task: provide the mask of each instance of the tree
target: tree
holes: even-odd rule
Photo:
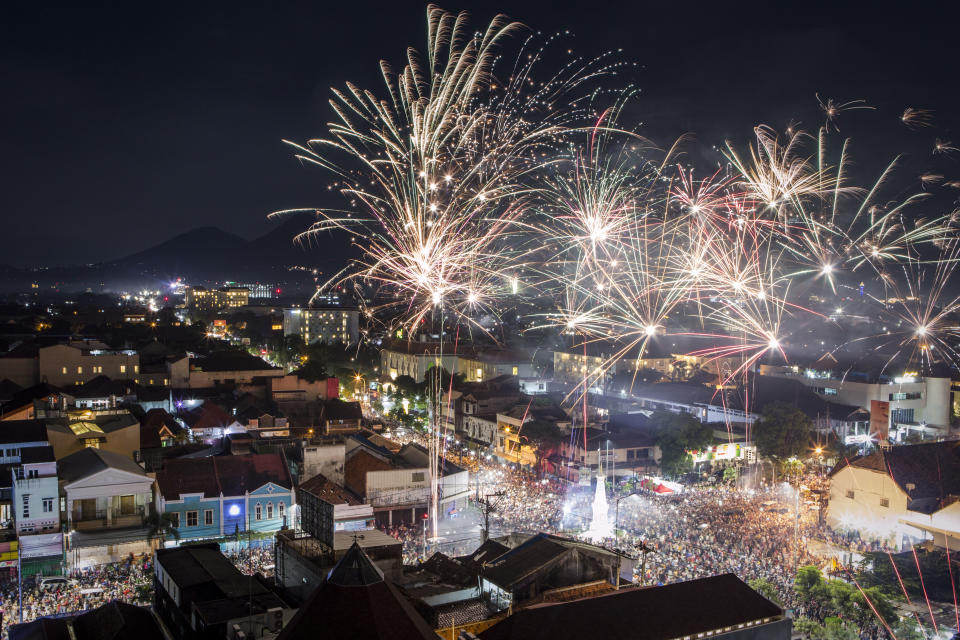
[[[755,591],[764,597],[778,605],[781,605],[776,587],[772,582],[765,578],[758,578],[748,581],[748,585]]]
[[[825,621],[824,628],[825,632],[824,636],[824,640],[859,640],[860,636],[857,628],[852,625],[847,624],[844,620],[838,617],[828,617]]]
[[[794,581],[794,589],[803,604],[809,605],[813,598],[818,586],[824,582],[822,573],[818,567],[810,565],[798,568]]]
[[[698,450],[710,445],[713,440],[712,429],[693,416],[685,413],[679,414],[659,410],[650,417],[655,429],[655,441],[661,452],[660,466],[666,475],[677,475],[692,468],[692,458],[688,451]]]
[[[412,396],[416,395],[418,388],[417,382],[411,376],[401,375],[394,380],[394,384],[397,390],[401,392],[406,396]]]
[[[802,412],[794,406],[781,402],[777,402],[769,405],[764,409],[760,418],[754,425],[755,441],[759,454],[780,463],[794,457],[799,457],[807,453],[810,447],[813,427],[811,420]]]
[[[853,618],[862,626],[875,621],[878,615],[888,624],[897,620],[898,616],[879,586],[864,588],[862,594],[859,589],[852,590],[849,600],[852,610]]]
[[[806,640],[824,640],[826,632],[824,627],[812,619],[804,617],[798,617],[793,624],[793,630]]]
[[[169,513],[162,513],[152,510],[150,514],[144,518],[144,524],[147,529],[147,539],[152,543],[156,541],[162,544],[167,538],[172,536],[176,541],[180,541],[180,534],[175,524],[175,520],[173,515]]]

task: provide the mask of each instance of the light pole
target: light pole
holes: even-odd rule
[[[617,556],[615,590],[619,589],[620,574],[621,566],[621,552],[619,540],[620,531],[619,528],[619,505],[621,500],[638,494],[634,491],[626,495],[615,497],[615,548]]]

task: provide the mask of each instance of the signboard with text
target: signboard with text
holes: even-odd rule
[[[889,401],[871,400],[870,415],[870,434],[872,439],[876,441],[883,441],[888,440],[890,414],[889,405]]]

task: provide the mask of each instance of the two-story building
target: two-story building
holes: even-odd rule
[[[892,440],[901,441],[914,432],[936,436],[946,434],[952,419],[953,398],[950,378],[918,375],[915,371],[892,376],[834,370],[828,366],[832,363],[822,359],[809,367],[789,365],[760,365],[759,372],[765,376],[784,377],[798,380],[822,398],[843,405],[851,405],[869,412],[881,410],[887,415],[887,429]]]
[[[157,476],[156,508],[158,512],[172,514],[182,540],[218,538],[248,531],[255,532],[277,531],[292,522],[291,510],[295,503],[292,480],[285,455],[281,454],[252,454],[236,456],[216,456],[204,458],[181,458],[168,460]]]
[[[31,575],[57,573],[61,570],[63,559],[63,536],[61,530],[57,467],[53,449],[49,446],[25,448],[21,450],[19,463],[12,467],[12,508],[19,545],[21,569],[22,575]]]
[[[454,349],[453,345],[433,342],[395,341],[385,345],[381,351],[380,369],[383,374],[393,379],[402,376],[408,376],[419,382],[423,380],[428,370],[436,365],[453,374],[461,374],[469,381],[481,381],[495,376],[496,366],[482,360],[479,355],[462,347]]]
[[[38,367],[39,381],[58,386],[81,385],[99,376],[106,376],[113,380],[135,379],[139,378],[139,356],[135,350],[114,350],[104,344],[93,341],[72,341],[65,344],[59,344],[38,348]]]
[[[939,547],[960,548],[960,446],[955,440],[880,448],[865,456],[842,460],[830,473],[830,491],[826,522],[833,530],[846,533],[855,532],[865,540],[881,540],[899,549],[925,539],[931,539]]]
[[[379,521],[390,526],[396,522],[416,522],[418,517],[426,513],[430,500],[431,477],[428,453],[421,445],[406,444],[398,451],[394,452],[374,444],[367,439],[353,436],[347,442],[344,470],[345,487],[372,505]],[[464,507],[469,496],[469,472],[445,460],[440,472],[440,518],[445,517]]]

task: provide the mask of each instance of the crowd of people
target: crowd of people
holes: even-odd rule
[[[842,564],[860,552],[884,549],[877,543],[869,543],[835,533],[821,522],[818,503],[810,492],[797,497],[795,485],[817,490],[823,482],[818,476],[806,476],[791,484],[766,484],[750,491],[719,482],[688,487],[681,493],[664,495],[638,488],[611,488],[608,493],[610,520],[617,519],[616,534],[599,544],[620,547],[626,554],[637,558],[635,580],[647,585],[659,585],[730,572],[747,581],[762,579],[773,586],[779,604],[799,615],[808,615],[793,589],[796,568],[808,564],[825,567],[837,575],[845,575],[852,567]],[[575,536],[589,527],[594,490],[587,486],[562,486],[555,480],[537,478],[534,474],[510,465],[487,465],[481,472],[478,493],[487,496],[493,507],[491,515],[491,535],[546,532]],[[424,558],[421,529],[398,526],[390,532],[404,542],[404,559],[407,564]],[[846,552],[827,559],[821,554],[825,547]],[[878,637],[880,627],[864,629],[864,637]],[[646,561],[641,563],[641,549],[647,549]],[[480,544],[478,535],[465,546]]]
[[[236,548],[228,547],[225,554],[241,572],[246,575],[260,574],[268,577],[273,575],[275,558],[274,553],[274,544],[271,540],[271,543],[258,546],[240,546]]]
[[[15,580],[0,585],[0,608],[3,618],[2,638],[7,639],[9,626],[21,621],[19,605],[22,599],[23,612],[22,621],[27,622],[40,617],[64,614],[95,608],[103,604],[116,600],[137,604],[149,604],[152,598],[152,566],[149,556],[145,555],[131,556],[122,562],[98,566],[74,571],[64,584],[43,584],[41,576],[25,577],[21,586]]]
[[[133,555],[121,562],[71,571],[62,584],[50,582],[44,585],[42,576],[26,576],[21,586],[15,579],[0,584],[0,612],[2,616],[2,638],[7,639],[9,625],[21,622],[19,604],[22,598],[24,623],[42,617],[81,612],[115,600],[142,605],[150,604],[153,598],[152,565],[149,554]],[[227,548],[225,554],[243,574],[259,573],[269,576],[273,573],[274,555],[272,543],[261,546]]]

